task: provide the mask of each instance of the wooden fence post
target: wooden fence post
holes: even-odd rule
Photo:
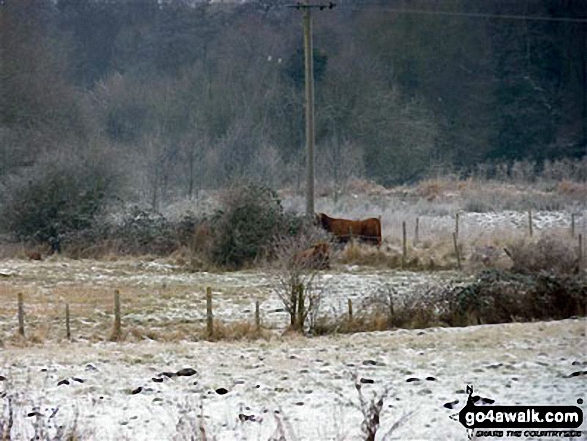
[[[459,214],[458,211],[455,215],[455,233],[458,239],[459,231]]]
[[[213,337],[213,322],[212,299],[212,292],[211,287],[206,287],[206,305],[207,327],[207,336],[209,339]]]
[[[414,246],[419,242],[419,217],[417,217],[416,220],[415,229]]]
[[[260,304],[258,300],[256,300],[255,303],[255,327],[257,332],[260,332],[261,328],[260,317]]]
[[[457,266],[460,271],[462,269],[461,262],[460,252],[458,246],[457,240],[457,236],[456,232],[453,232],[452,237],[453,235],[453,242],[457,259]]]
[[[391,328],[393,327],[394,317],[394,306],[393,291],[390,289],[388,293],[388,327]]]
[[[347,301],[348,307],[348,317],[349,321],[352,321],[353,319],[353,310],[352,299],[349,298]]]
[[[403,245],[402,252],[402,268],[404,267],[407,261],[407,238],[406,227],[406,223],[404,220],[402,223],[402,247]]]
[[[579,233],[578,238],[578,270],[582,272],[583,264],[583,256],[584,258],[583,251],[583,235]]]
[[[528,213],[528,218],[529,234],[531,238],[533,235],[533,225],[532,214],[532,210],[529,210]]]
[[[69,303],[66,303],[65,311],[66,331],[66,338],[69,340],[71,340],[70,321],[70,312]]]
[[[575,238],[575,213],[571,213],[571,237]]]
[[[24,310],[23,299],[23,295],[22,293],[18,293],[18,320],[19,326],[18,331],[20,336],[24,337],[25,336],[24,325]]]
[[[117,288],[114,291],[114,325],[112,333],[110,340],[113,341],[120,341],[122,333],[121,330],[121,313],[120,296],[120,292]]]

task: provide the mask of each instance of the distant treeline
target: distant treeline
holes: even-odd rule
[[[177,0],[1,0],[0,5],[0,181],[47,163],[54,167],[71,159],[109,164],[134,195],[155,205],[169,195],[193,195],[201,188],[224,186],[231,179],[253,176],[274,187],[303,184],[304,140],[304,77],[301,14],[285,0],[218,3]],[[404,1],[343,0],[334,9],[313,10],[318,178],[339,185],[355,174],[387,185],[413,181],[429,173],[433,166],[467,170],[480,162],[580,158],[587,152],[587,22],[587,2],[575,0],[482,0]],[[519,16],[544,18],[537,21]]]

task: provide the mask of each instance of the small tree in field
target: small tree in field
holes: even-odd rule
[[[324,234],[313,228],[296,236],[283,236],[277,239],[275,247],[276,258],[275,263],[278,269],[278,281],[275,290],[290,317],[290,326],[292,330],[302,332],[309,318],[309,328],[313,330],[324,289],[323,281],[319,277],[320,271],[329,266],[329,249],[330,245]]]

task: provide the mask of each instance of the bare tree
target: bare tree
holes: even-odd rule
[[[205,168],[205,149],[208,142],[205,136],[196,132],[187,134],[183,136],[179,143],[180,147],[180,154],[184,164],[187,181],[187,197],[191,199],[195,196],[197,200],[204,185]]]
[[[364,165],[362,152],[356,143],[354,143],[348,139],[340,139],[334,136],[318,148],[317,157],[319,174],[323,183],[333,187],[333,196],[336,201],[341,194],[344,194],[352,178],[360,178],[364,176],[365,169]]]
[[[290,328],[302,333],[306,324],[313,329],[319,309],[321,300],[325,289],[325,280],[320,277],[321,271],[329,266],[330,252],[330,244],[324,233],[312,227],[309,232],[305,232],[295,237],[285,236],[278,239],[275,247],[276,251],[276,263],[278,270],[278,282],[274,289],[284,305],[286,310],[290,316]]]
[[[284,165],[279,152],[274,146],[264,142],[256,151],[251,166],[251,173],[256,176],[263,184],[273,188],[280,188],[282,183],[284,182]]]

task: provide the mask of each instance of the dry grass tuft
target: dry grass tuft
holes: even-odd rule
[[[382,249],[367,245],[354,242],[349,242],[339,255],[339,262],[345,264],[377,266],[389,266],[394,259],[393,254],[387,253]]]
[[[39,326],[30,334],[29,341],[34,344],[42,344],[46,341],[49,340],[51,328],[51,323],[45,322]]]
[[[344,264],[369,266],[382,268],[399,269],[414,271],[437,270],[443,270],[454,269],[456,265],[456,259],[454,254],[454,250],[448,242],[444,243],[433,243],[428,240],[421,243],[421,246],[415,248],[409,245],[407,256],[404,260],[402,246],[401,245],[386,243],[379,249],[364,244],[352,243],[348,244],[337,256],[337,262]]]
[[[427,200],[428,201],[432,201],[441,197],[444,192],[444,187],[443,183],[439,180],[425,180],[420,182],[416,188],[415,192],[418,196]]]
[[[389,194],[392,191],[380,185],[368,180],[355,178],[350,181],[346,189],[351,193],[356,194],[367,194],[371,196],[377,196]]]
[[[160,331],[152,329],[148,329],[144,327],[136,327],[136,326],[129,329],[129,337],[136,341],[148,340],[152,340],[157,341],[162,340],[162,335]]]
[[[556,191],[557,193],[565,195],[579,196],[587,199],[587,183],[583,182],[576,182],[565,179],[557,184]]]
[[[415,195],[428,201],[432,201],[449,197],[453,197],[470,186],[472,181],[460,181],[455,177],[448,176],[432,179],[426,179],[419,182],[414,190]]]
[[[508,245],[505,250],[513,263],[512,270],[519,273],[535,273],[541,271],[551,272],[557,274],[572,274],[578,272],[579,258],[576,241],[569,236],[568,233],[551,233],[544,234],[536,238],[526,238],[518,239]]]
[[[216,322],[214,324],[214,332],[211,341],[227,340],[229,341],[250,340],[248,341],[261,339],[268,340],[271,338],[271,333],[263,328],[258,329],[253,323],[247,322],[234,322],[230,323]]]

